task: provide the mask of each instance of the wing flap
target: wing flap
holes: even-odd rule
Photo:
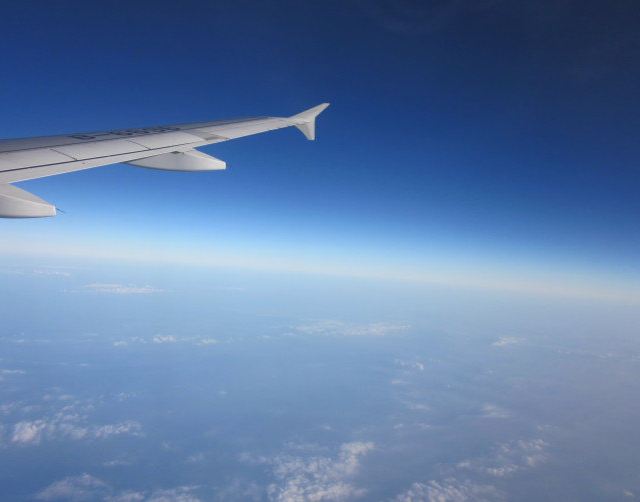
[[[109,140],[84,143],[56,147],[55,151],[77,160],[83,160],[132,153],[147,150],[147,148],[134,142],[122,139],[116,140]]]
[[[155,149],[170,146],[184,145],[186,144],[202,142],[203,138],[183,132],[170,132],[168,133],[154,134],[136,137],[128,140],[149,149]]]
[[[61,153],[52,149],[43,148],[39,149],[23,150],[10,152],[0,153],[0,164],[10,166],[7,170],[20,168],[69,162],[75,159]]]

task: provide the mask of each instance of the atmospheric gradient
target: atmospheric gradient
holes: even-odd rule
[[[632,500],[640,496],[640,401],[640,276],[638,103],[640,8],[632,2],[355,1],[314,3],[286,2],[21,2],[3,7],[0,138],[14,138],[134,128],[252,116],[289,116],[325,101],[332,104],[317,120],[317,141],[307,141],[294,127],[201,148],[228,164],[225,171],[198,173],[164,172],[121,164],[18,183],[61,209],[56,218],[0,220],[0,499],[14,501],[199,502],[214,501],[377,501]]]

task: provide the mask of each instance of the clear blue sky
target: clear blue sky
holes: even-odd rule
[[[535,277],[572,276],[595,283],[599,280],[638,289],[640,186],[638,127],[639,37],[640,8],[632,2],[561,2],[432,2],[428,7],[419,2],[24,2],[3,5],[3,56],[0,68],[0,137],[18,137],[255,115],[289,115],[327,100],[333,104],[319,119],[317,143],[307,142],[297,131],[287,130],[210,147],[204,150],[229,162],[227,172],[196,174],[169,173],[114,166],[21,184],[68,212],[50,220],[0,222],[5,242],[25,248],[46,245],[91,250],[108,248],[169,249],[176,255],[232,256],[240,261],[301,262],[300,268],[348,268],[362,263],[366,270],[400,275],[455,271]]]

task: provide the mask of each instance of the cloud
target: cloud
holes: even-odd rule
[[[183,486],[166,489],[159,489],[151,491],[140,491],[128,490],[119,492],[103,481],[89,474],[85,473],[78,476],[72,476],[53,483],[36,494],[35,499],[45,501],[55,501],[80,502],[101,500],[105,502],[201,502],[200,498],[193,493],[197,486]]]
[[[396,496],[393,502],[453,502],[506,500],[506,495],[490,483],[499,478],[506,478],[518,472],[536,467],[547,460],[546,450],[547,444],[543,439],[523,439],[500,444],[495,447],[489,455],[460,462],[452,468],[447,467],[442,470],[447,474],[441,479],[433,479],[426,482],[416,482],[406,491]],[[476,475],[480,475],[486,479],[472,481],[459,475],[471,471]]]
[[[34,276],[45,277],[71,277],[72,274],[66,270],[55,267],[45,267],[43,268],[34,269],[18,268],[10,268],[0,269],[0,274],[5,275]]]
[[[74,440],[102,440],[121,435],[138,436],[142,434],[141,424],[132,420],[111,424],[92,426],[85,423],[86,417],[76,413],[65,411],[56,413],[52,417],[33,420],[25,420],[14,424],[11,442],[17,445],[35,445],[44,440],[59,440],[63,439]]]
[[[148,502],[201,502],[200,498],[193,494],[193,490],[198,487],[192,486],[183,486],[177,488],[157,490],[149,494],[146,500]]]
[[[16,375],[22,375],[26,374],[26,371],[19,369],[0,369],[0,382],[4,380],[5,380],[6,377],[10,377]]]
[[[322,320],[306,324],[295,326],[294,330],[296,334],[309,335],[338,336],[374,336],[378,337],[398,334],[403,332],[410,328],[410,325],[406,323],[388,322],[369,323],[363,324],[346,323],[341,321],[329,320]]]
[[[44,269],[35,269],[31,271],[31,274],[37,276],[63,277],[71,277],[72,274],[66,271],[57,269],[48,268]]]
[[[0,369],[0,375],[22,375],[26,373],[26,371],[19,369]]]
[[[506,419],[511,417],[511,413],[507,410],[501,407],[490,403],[488,403],[482,406],[482,417],[485,418],[502,419]]]
[[[457,467],[461,469],[466,469],[485,474],[494,477],[507,477],[517,472],[536,467],[547,460],[547,456],[546,452],[547,444],[543,439],[530,439],[528,440],[517,440],[501,444],[496,447],[492,455],[464,461],[459,463]]]
[[[460,481],[455,478],[451,477],[441,481],[432,480],[426,483],[415,483],[406,491],[395,497],[394,502],[463,502],[470,501],[477,502],[503,500],[505,496],[491,485],[485,485],[473,483],[467,480]]]
[[[396,365],[406,371],[418,371],[423,372],[426,367],[424,363],[419,361],[408,361],[400,359],[395,359]]]
[[[405,404],[408,409],[412,411],[422,411],[422,412],[431,410],[430,406],[424,403],[414,402],[406,402]]]
[[[269,464],[278,482],[270,484],[267,489],[269,499],[278,502],[333,501],[342,501],[361,497],[366,494],[366,490],[353,484],[352,479],[360,470],[361,458],[374,449],[374,444],[370,442],[351,442],[342,444],[336,457],[317,456],[303,457],[298,455],[286,454],[279,455],[272,458],[244,456],[244,460],[259,463]],[[309,449],[307,444],[302,450]],[[300,452],[300,447],[295,449]]]
[[[115,283],[92,283],[84,286],[82,290],[96,293],[124,295],[153,294],[165,292],[164,290],[147,285],[143,286],[130,285],[126,285]]]
[[[175,343],[177,340],[175,336],[171,335],[155,335],[152,339],[153,343],[159,344],[166,343]]]
[[[129,490],[114,496],[109,496],[106,500],[109,502],[139,502],[145,500],[145,496],[144,492],[134,491]]]
[[[205,346],[218,344],[220,342],[219,341],[213,338],[202,338],[204,339],[200,339],[196,344],[200,346]]]
[[[492,346],[497,347],[502,347],[521,343],[522,339],[521,338],[511,337],[501,337],[496,341],[492,343]]]
[[[99,497],[102,498],[107,494],[108,488],[104,482],[95,477],[85,473],[79,476],[63,478],[65,479],[53,483],[38,493],[35,498],[38,500],[49,501],[54,501],[61,500],[73,502],[90,501],[95,500]]]
[[[36,444],[40,442],[43,432],[47,426],[46,422],[42,420],[38,420],[34,421],[23,421],[15,424],[11,440],[14,443],[30,444],[28,443]]]
[[[131,420],[128,421],[96,427],[92,430],[91,435],[97,439],[105,439],[112,436],[129,435],[139,436],[142,428],[139,422]]]

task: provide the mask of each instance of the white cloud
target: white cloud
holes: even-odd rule
[[[3,381],[7,377],[18,375],[23,375],[27,373],[23,370],[17,369],[0,369],[0,381]]]
[[[196,496],[193,492],[197,487],[193,486],[183,486],[175,488],[155,490],[150,492],[129,490],[111,495],[104,498],[105,502],[193,502],[201,502],[200,498]]]
[[[152,338],[153,343],[159,344],[166,343],[175,343],[177,340],[175,336],[171,335],[157,335]]]
[[[341,321],[329,320],[324,320],[300,325],[294,327],[295,333],[305,335],[342,336],[385,336],[399,334],[409,329],[410,325],[406,323],[383,322],[359,324],[347,323]]]
[[[78,502],[101,500],[107,502],[202,502],[193,492],[198,487],[194,486],[183,486],[166,489],[159,489],[152,491],[137,491],[129,490],[118,492],[105,482],[89,474],[85,473],[79,476],[71,476],[55,482],[43,489],[35,496],[36,500]]]
[[[352,478],[360,471],[361,459],[374,448],[373,442],[352,442],[342,444],[336,457],[317,456],[305,457],[288,454],[279,455],[270,459],[262,457],[254,458],[245,455],[245,460],[271,465],[274,475],[279,482],[268,485],[267,492],[270,500],[278,502],[301,502],[344,501],[364,496],[366,492],[363,488],[353,485]]]
[[[13,443],[28,444],[36,444],[40,442],[43,432],[47,426],[46,422],[42,420],[37,420],[35,421],[22,421],[16,424],[15,424],[11,440]]]
[[[102,466],[109,467],[115,467],[128,466],[132,464],[132,462],[128,460],[122,459],[114,459],[112,460],[103,462]]]
[[[127,435],[139,436],[141,433],[141,426],[139,422],[130,420],[114,424],[109,424],[97,427],[92,430],[92,436],[98,439],[104,439],[112,436]]]
[[[399,367],[406,371],[416,371],[423,372],[426,367],[424,363],[418,360],[414,361],[408,361],[400,359],[396,359],[395,362]]]
[[[199,463],[204,462],[206,458],[204,453],[200,452],[191,455],[187,457],[186,462],[189,463]]]
[[[213,338],[202,338],[204,339],[200,339],[197,343],[197,345],[201,346],[214,345],[219,343],[219,341]]]
[[[14,425],[11,437],[11,442],[17,445],[35,445],[44,440],[55,440],[66,439],[75,441],[84,439],[101,440],[120,435],[141,436],[142,426],[137,422],[132,420],[111,424],[92,426],[86,424],[86,417],[77,413],[69,412],[70,407],[66,407],[66,411],[59,412],[50,417],[41,419],[21,421]]]
[[[105,501],[112,502],[140,502],[145,500],[145,496],[144,492],[134,491],[129,490],[121,493],[117,495],[108,497]]]
[[[104,482],[95,477],[85,473],[79,476],[63,478],[65,479],[53,483],[38,493],[35,498],[38,500],[49,501],[54,501],[61,500],[74,502],[89,501],[96,500],[100,495],[104,496],[108,488]]]
[[[58,277],[69,277],[73,274],[63,269],[55,267],[44,267],[42,268],[33,269],[21,268],[10,268],[0,269],[0,274],[5,275],[33,276],[37,276]]]
[[[467,480],[461,481],[451,477],[440,481],[432,480],[426,483],[414,483],[408,490],[397,496],[394,500],[396,502],[463,502],[470,501],[477,502],[503,500],[504,496],[494,487],[490,485],[475,484]]]
[[[26,373],[24,370],[16,369],[0,369],[0,375],[22,375]]]
[[[513,337],[502,337],[492,343],[492,346],[497,347],[502,347],[521,343],[522,339],[521,338]]]
[[[183,486],[177,488],[158,490],[153,492],[148,495],[147,502],[201,502],[200,498],[193,494],[193,490],[198,487],[192,486]]]
[[[63,277],[70,277],[72,274],[64,270],[49,268],[42,269],[36,269],[32,270],[32,275],[40,276]]]
[[[470,471],[485,478],[485,481],[472,481],[450,475],[451,471],[447,469],[447,476],[442,479],[433,479],[426,482],[416,482],[407,490],[395,497],[394,502],[454,502],[477,501],[493,501],[506,499],[505,494],[490,483],[497,478],[506,478],[517,472],[536,467],[547,459],[545,451],[547,444],[543,439],[528,439],[511,441],[497,445],[489,455],[459,462],[455,467],[458,472]]]
[[[517,440],[501,444],[496,447],[492,455],[475,459],[463,461],[458,464],[458,468],[471,470],[489,475],[493,477],[507,477],[519,471],[535,467],[547,460],[546,448],[548,443],[541,439],[531,439],[529,440]]]
[[[497,405],[489,403],[485,403],[482,408],[482,418],[506,419],[511,417],[511,413],[507,410]]]
[[[119,283],[92,283],[84,286],[84,290],[97,293],[126,295],[162,293],[164,290],[147,285],[142,286],[118,284]]]
[[[409,410],[416,411],[430,411],[431,409],[429,405],[423,403],[415,402],[406,402],[405,404]]]

